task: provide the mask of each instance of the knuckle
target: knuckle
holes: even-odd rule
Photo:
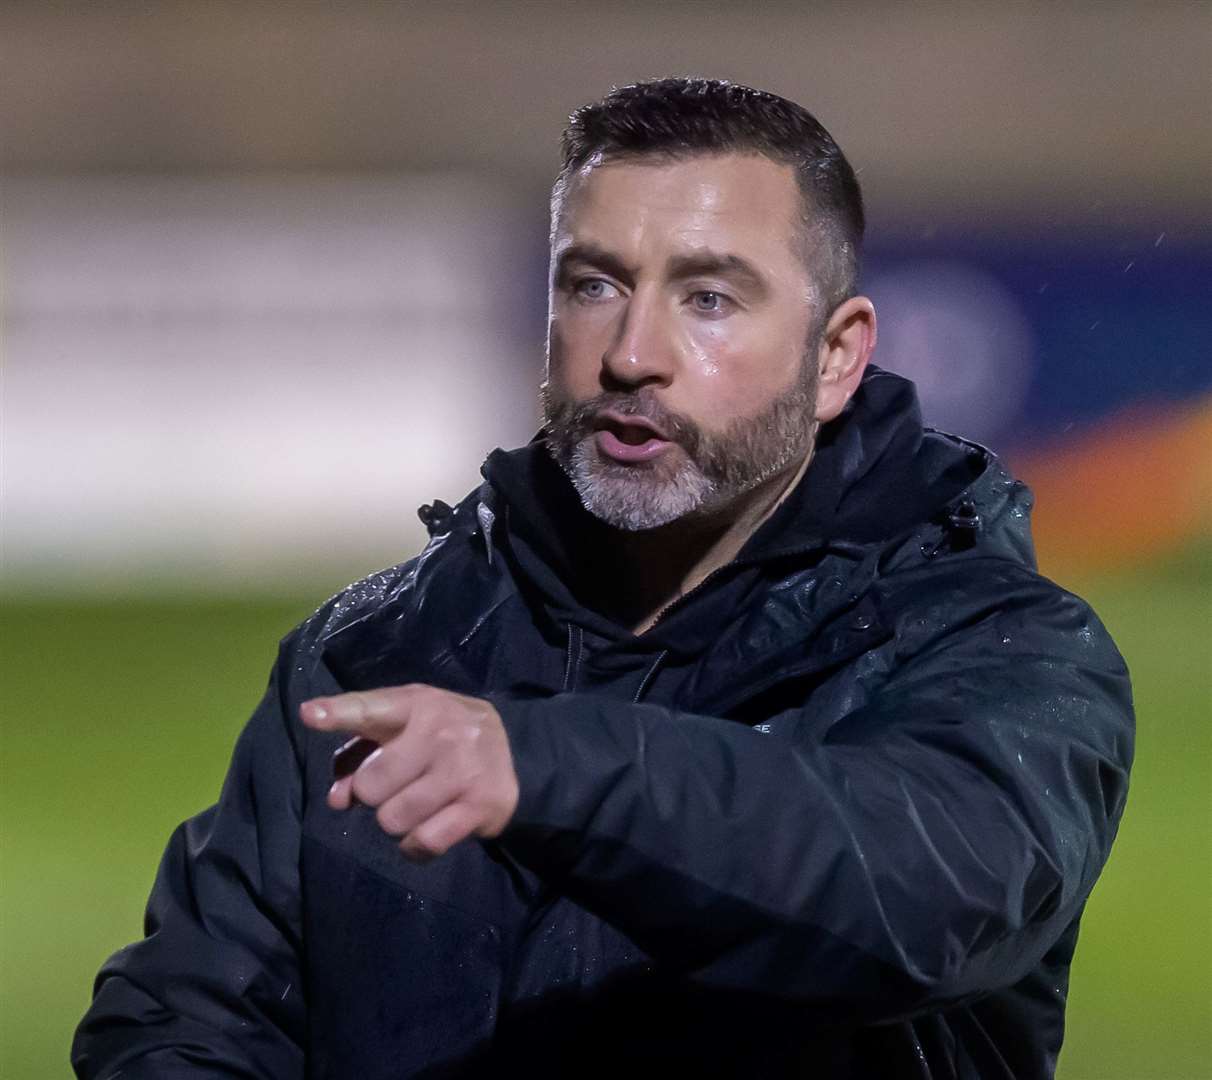
[[[414,735],[424,738],[432,738],[436,732],[441,731],[441,714],[424,706],[423,700],[412,703],[408,723]]]
[[[483,772],[482,763],[477,755],[458,743],[451,745],[449,753],[444,761],[442,770],[445,782],[458,791],[463,792],[477,785]]]
[[[423,817],[427,801],[421,793],[406,790],[397,794],[380,808],[386,810],[390,826],[384,825],[385,830],[393,835],[402,836],[409,832],[419,819]]]
[[[411,722],[419,700],[416,692],[419,688],[417,684],[408,684],[399,686],[387,687],[368,692],[374,695],[378,714],[382,717],[395,721],[407,719]]]
[[[424,706],[436,700],[442,692],[431,686],[420,683],[411,683],[402,688],[412,704]]]
[[[402,816],[412,823],[422,817],[430,805],[432,799],[428,791],[424,791],[413,788],[409,788],[399,794],[397,800]]]
[[[480,757],[468,757],[462,764],[459,775],[460,784],[465,789],[476,799],[482,801],[492,784],[492,776]]]
[[[360,803],[369,806],[378,806],[381,801],[377,787],[372,778],[364,775],[360,771],[354,775],[351,787],[352,793]]]
[[[418,691],[422,689],[422,684],[410,683],[391,688],[388,692],[391,697],[400,701],[408,702],[418,696]]]
[[[376,819],[381,829],[389,835],[401,835],[405,830],[401,828],[400,815],[397,805],[393,802],[380,805],[376,812]]]
[[[411,845],[413,849],[425,856],[434,857],[444,854],[452,844],[444,837],[421,829],[414,831]]]

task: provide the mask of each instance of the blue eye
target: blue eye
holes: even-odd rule
[[[699,291],[692,295],[691,302],[696,311],[707,313],[720,313],[724,311],[729,299],[719,293],[711,291]]]
[[[588,278],[574,283],[574,293],[581,299],[589,301],[597,301],[609,298],[614,287],[604,280],[599,278]]]

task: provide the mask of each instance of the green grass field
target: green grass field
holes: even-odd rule
[[[236,734],[261,691],[278,639],[322,598],[322,590],[305,602],[116,599],[79,604],[6,601],[0,619],[3,734],[0,779],[0,1076],[36,1080],[67,1075],[70,1034],[88,1001],[92,976],[106,955],[139,934],[142,906],[163,845],[174,824],[214,800]],[[1202,1080],[1212,1075],[1212,661],[1212,553],[1206,548],[1146,573],[1069,584],[1090,599],[1115,634],[1134,674],[1139,721],[1138,757],[1127,815],[1109,867],[1091,899],[1073,972],[1069,1032],[1059,1074],[1062,1080]]]

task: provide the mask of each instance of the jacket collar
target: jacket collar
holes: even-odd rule
[[[797,487],[746,544],[735,561],[712,577],[709,589],[696,590],[689,615],[672,622],[664,618],[634,643],[640,649],[701,650],[720,623],[699,609],[700,592],[718,593],[718,603],[740,606],[759,582],[761,566],[774,560],[805,559],[826,546],[867,545],[900,536],[934,517],[987,467],[989,455],[981,448],[924,431],[913,383],[872,366],[843,414],[821,429],[813,459]],[[507,525],[498,533],[507,547],[507,562],[520,587],[538,592],[543,610],[557,623],[575,622],[623,642],[633,635],[597,613],[594,592],[601,587],[593,553],[608,550],[617,533],[587,512],[567,477],[552,460],[541,434],[529,445],[513,452],[494,451],[483,469],[498,518],[504,509]]]
[[[686,603],[639,638],[599,614],[580,596],[581,582],[593,578],[592,552],[614,532],[583,509],[578,496],[539,438],[519,451],[494,451],[484,466],[485,484],[430,525],[435,539],[401,577],[397,570],[368,580],[366,602],[339,604],[323,638],[333,665],[359,685],[381,685],[389,658],[402,656],[400,643],[418,632],[411,619],[429,620],[436,609],[454,629],[438,655],[413,656],[408,671],[391,671],[392,678],[420,679],[516,589],[532,597],[531,613],[559,632],[572,621],[625,648],[690,656],[726,644],[716,640],[729,612],[742,612],[780,624],[781,601],[803,605],[804,595],[776,589],[755,612],[752,598],[756,590],[797,570],[811,572],[829,548],[873,572],[876,554],[882,566],[894,545],[920,560],[928,548],[946,546],[946,520],[956,507],[971,505],[984,532],[982,550],[1026,564],[1034,562],[1026,523],[1031,496],[985,449],[922,427],[914,386],[896,375],[870,368],[847,411],[822,430],[814,459],[795,491],[750,540],[736,560]],[[436,596],[426,596],[434,584],[426,568],[451,542],[471,556],[476,532],[485,545]],[[854,574],[846,584],[830,576],[814,599],[814,623],[847,606],[847,596],[864,588]],[[864,640],[851,642],[857,648],[880,631],[869,614],[860,613]],[[501,558],[489,562],[494,543]],[[755,661],[747,652],[740,670]],[[384,588],[370,587],[383,576]]]

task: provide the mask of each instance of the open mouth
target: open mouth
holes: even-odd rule
[[[654,422],[643,416],[625,414],[606,409],[596,415],[594,419],[594,428],[598,430],[610,430],[622,441],[632,444],[638,444],[653,438],[669,441],[669,437]]]
[[[617,461],[631,463],[649,460],[665,451],[671,442],[660,430],[643,418],[604,413],[595,418],[595,440],[600,451],[606,456]]]
[[[627,445],[638,446],[643,444],[654,438],[659,438],[652,428],[645,425],[632,423],[620,424],[607,424],[605,429],[610,431],[623,443]]]

